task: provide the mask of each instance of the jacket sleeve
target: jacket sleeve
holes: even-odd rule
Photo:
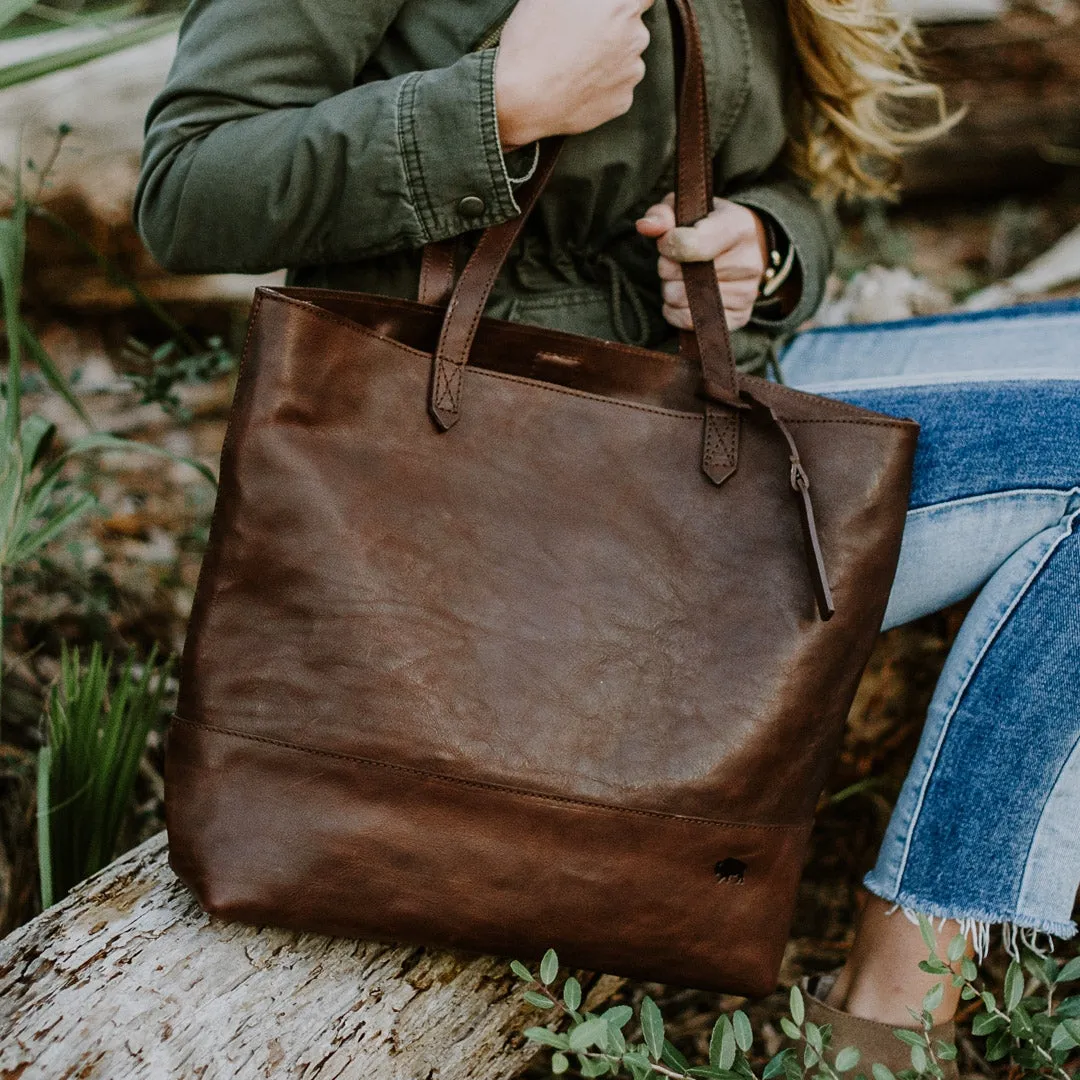
[[[769,319],[754,315],[750,324],[768,332],[772,336],[781,336],[793,331],[816,311],[824,295],[826,282],[832,266],[833,250],[838,230],[832,213],[810,195],[806,184],[785,166],[777,162],[759,178],[725,193],[725,198],[770,215],[787,236],[794,249],[801,278],[801,293],[796,303],[781,319]]]
[[[192,0],[182,24],[177,54],[165,86],[149,108],[134,220],[151,253],[167,268],[183,272],[263,272],[283,267],[347,261],[415,247],[509,219],[519,212],[499,138],[494,96],[495,47],[469,53],[447,67],[356,84],[358,76],[406,0]]]

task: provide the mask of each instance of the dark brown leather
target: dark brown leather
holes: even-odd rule
[[[423,303],[443,307],[448,303],[454,287],[456,274],[456,239],[450,239],[428,244],[424,249],[421,264],[418,299]]]
[[[166,747],[166,807],[171,863],[207,910],[232,919],[534,957],[554,945],[568,964],[756,995],[775,983],[816,800],[832,762],[842,724],[885,610],[904,519],[917,426],[749,377],[709,389],[709,372],[730,370],[707,287],[693,300],[701,356],[662,353],[480,317],[479,295],[509,248],[503,225],[463,270],[448,311],[418,302],[327,289],[258,289],[222,457],[219,495],[183,656],[179,702]],[[440,391],[461,420],[445,431],[427,411],[441,344],[451,389]],[[702,447],[726,481],[702,473]],[[725,434],[738,416],[738,456]],[[686,0],[668,0],[687,19]]]

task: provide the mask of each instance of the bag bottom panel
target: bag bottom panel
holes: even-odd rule
[[[207,911],[231,920],[276,925],[362,939],[436,945],[533,960],[553,946],[564,964],[645,979],[756,996],[773,990],[786,941],[810,826],[741,825],[592,805],[473,785],[257,740],[184,722],[174,722],[169,731],[166,811],[172,867]]]

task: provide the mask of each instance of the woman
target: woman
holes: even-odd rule
[[[151,250],[165,266],[182,271],[264,271],[287,265],[290,283],[417,296],[421,245],[458,238],[459,263],[475,230],[516,216],[515,188],[536,166],[536,139],[574,133],[489,303],[488,314],[658,348],[674,348],[674,328],[691,325],[679,263],[713,259],[742,367],[762,370],[774,345],[817,308],[830,262],[830,226],[821,202],[842,193],[885,194],[899,147],[942,128],[910,129],[894,118],[896,100],[937,97],[917,79],[896,22],[864,0],[735,0],[696,0],[706,58],[717,197],[713,214],[692,228],[676,229],[670,204],[674,127],[671,29],[665,5],[633,0],[441,0],[437,5],[389,0],[193,0],[167,85],[151,108],[135,217]],[[1080,811],[1080,634],[1080,541],[1074,524],[1080,515],[1080,307],[1066,305],[1027,313],[801,335],[782,356],[782,376],[795,385],[918,419],[923,426],[909,521],[886,625],[907,621],[983,588],[945,667],[922,744],[868,886],[871,894],[848,964],[813,1004],[814,1016],[875,1059],[902,1069],[906,1050],[887,1031],[907,1025],[933,979],[917,971],[926,951],[918,931],[895,907],[939,917],[942,946],[961,929],[980,947],[990,924],[1067,936],[1080,869],[1080,848],[1069,824]],[[949,986],[935,1015],[944,1033],[958,1000]]]

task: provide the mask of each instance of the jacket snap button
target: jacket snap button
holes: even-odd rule
[[[486,209],[485,203],[483,199],[474,195],[469,195],[461,199],[458,205],[459,212],[463,217],[472,219],[477,218],[483,215]]]

